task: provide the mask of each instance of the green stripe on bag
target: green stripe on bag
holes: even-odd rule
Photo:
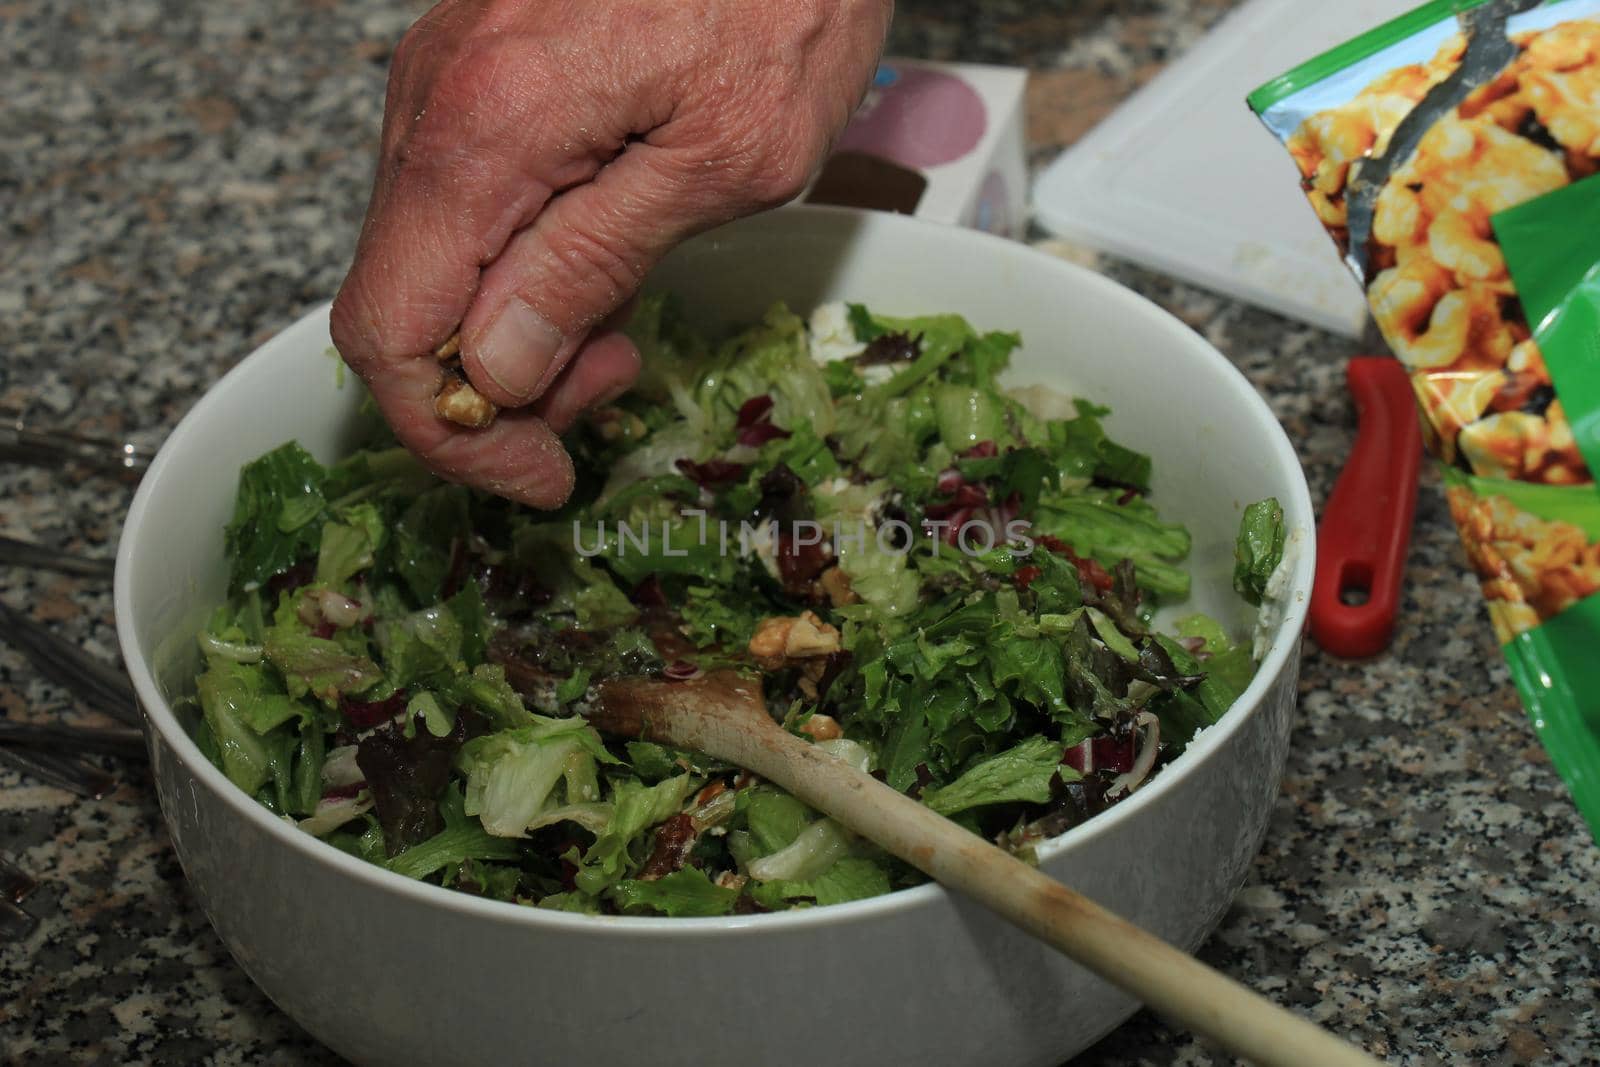
[[[1600,472],[1600,176],[1593,176],[1497,214],[1491,222],[1579,450],[1591,472]]]
[[[1600,840],[1600,654],[1600,594],[1586,598],[1536,628],[1518,635],[1503,648],[1514,680],[1525,703],[1532,724],[1597,840]]]

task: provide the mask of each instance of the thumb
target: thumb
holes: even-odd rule
[[[635,294],[647,273],[666,252],[687,237],[754,210],[782,202],[799,191],[792,176],[768,186],[733,188],[688,153],[637,141],[590,180],[552,199],[532,224],[512,237],[499,257],[483,271],[479,288],[462,322],[462,366],[474,387],[496,404],[521,407],[542,395],[575,355],[581,363],[587,356],[580,350],[591,331]]]

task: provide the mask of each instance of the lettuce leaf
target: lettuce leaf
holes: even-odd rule
[[[628,879],[618,882],[607,891],[607,897],[626,914],[656,913],[672,917],[725,915],[731,911],[739,895],[737,890],[717,886],[698,868],[686,867],[651,881]]]
[[[1162,740],[1185,747],[1196,731],[1219,721],[1247,687],[1254,672],[1253,663],[1244,671],[1235,658],[1241,654],[1249,664],[1249,649],[1243,646],[1231,647],[1220,656],[1200,660],[1176,641],[1160,633],[1152,638],[1168,655],[1178,670],[1186,674],[1203,674],[1203,679],[1190,691],[1176,690],[1152,702],[1152,709],[1162,721]],[[1220,658],[1222,670],[1210,670],[1212,661]]]
[[[583,854],[581,867],[575,876],[577,888],[586,893],[597,894],[620,879],[629,863],[628,847],[653,826],[679,812],[694,786],[694,779],[684,774],[647,787],[635,779],[623,779],[615,783],[613,795],[614,813],[610,823]]]
[[[321,490],[327,471],[297,443],[290,442],[247,464],[241,471],[233,515],[225,531],[225,546],[230,565],[230,591],[237,593],[253,589],[317,549],[326,506]]]
[[[759,881],[806,881],[818,876],[851,851],[855,842],[854,835],[831,819],[823,818],[809,823],[792,841],[772,853],[751,860],[746,866],[750,877]]]
[[[463,705],[473,708],[497,730],[505,730],[529,725],[533,720],[521,697],[507,682],[504,667],[499,664],[484,663],[474,667],[470,673],[458,675],[438,689],[439,698],[459,706]]]
[[[625,331],[638,347],[641,357],[641,371],[632,392],[643,399],[657,404],[670,398],[670,382],[688,383],[699,379],[711,357],[711,353],[701,334],[691,328],[685,319],[679,301],[671,294],[653,293],[641,297]]]
[[[274,691],[264,667],[214,660],[196,682],[203,716],[217,747],[223,771],[233,783],[249,794],[255,794],[270,779],[269,753],[260,733],[250,724],[262,705],[275,709],[284,707],[288,697]]]
[[[907,489],[912,483],[924,487],[914,495],[920,496],[932,487],[936,466],[921,463],[924,444],[938,433],[938,420],[930,389],[914,389],[903,395],[884,393],[887,384],[841,400],[837,407],[836,422],[840,453],[854,462],[865,472],[875,477],[891,476],[896,485]],[[918,467],[930,467],[922,472],[917,478]]]
[[[376,629],[377,641],[385,662],[385,675],[392,688],[404,688],[421,683],[435,688],[444,686],[479,663],[483,658],[490,626],[486,608],[476,584],[469,582],[451,600],[381,621]]]
[[[1251,604],[1260,604],[1265,594],[1268,581],[1282,560],[1286,538],[1283,506],[1274,498],[1267,498],[1245,507],[1235,547],[1234,589]]]
[[[455,553],[471,532],[468,492],[462,486],[437,484],[432,488],[416,496],[400,515],[393,525],[393,565],[395,570],[420,606],[438,602]]]
[[[339,516],[341,521],[323,523],[315,572],[315,581],[336,588],[358,573],[373,566],[387,537],[385,522],[377,508],[368,502],[351,507]]]
[[[362,693],[383,679],[382,671],[372,659],[347,647],[336,640],[316,637],[303,627],[278,623],[267,631],[264,643],[264,656],[283,676],[291,696],[313,695],[327,703],[333,703],[341,695]]]
[[[568,758],[579,757],[595,762],[616,763],[597,734],[582,718],[558,719],[535,716],[531,725],[471,739],[462,748],[455,765],[467,775],[464,813],[478,816],[485,830],[498,837],[521,837],[543,809],[563,803],[555,799],[556,788],[569,773]],[[587,801],[591,797],[565,797],[567,803]]]
[[[846,857],[838,860],[821,875],[806,881],[782,881],[759,883],[751,888],[751,897],[758,903],[772,909],[783,908],[796,901],[807,901],[823,906],[863,899],[888,893],[891,887],[887,872],[877,861],[863,857]]]
[[[518,842],[494,836],[475,823],[461,817],[461,800],[459,792],[452,787],[439,807],[446,827],[434,835],[392,856],[387,862],[389,869],[410,878],[422,879],[441,870],[461,865],[468,860],[489,860],[514,861],[521,857],[521,847]]]
[[[916,572],[909,567],[907,553],[884,549],[879,543],[877,529],[864,525],[860,527],[861,536],[845,520],[838,523],[843,534],[834,542],[839,555],[839,567],[850,580],[851,589],[871,610],[870,617],[881,626],[914,613],[921,600],[921,582]]]
[[[708,412],[724,441],[730,444],[737,415],[742,404],[756,396],[769,395],[774,401],[770,420],[777,427],[792,431],[804,423],[819,439],[834,432],[834,408],[831,391],[820,367],[811,359],[804,322],[781,303],[770,308],[760,323],[728,341],[719,352],[717,366],[702,377],[695,394],[701,406]]]
[[[1063,746],[1042,736],[1034,736],[1009,749],[979,762],[947,786],[926,790],[922,797],[923,803],[946,817],[977,806],[1013,802],[1045,803],[1050,799],[1050,780],[1059,773],[1069,781],[1076,777],[1076,772],[1061,765]]]
[[[701,649],[717,646],[727,649],[740,649],[747,646],[760,618],[760,604],[752,599],[740,599],[729,597],[724,589],[704,584],[692,584],[687,587],[686,596],[680,608],[683,633]]]
[[[1085,490],[1070,494],[1044,494],[1034,517],[1034,535],[1050,534],[1069,544],[1080,556],[1091,557],[1109,570],[1125,557],[1133,562],[1138,586],[1161,597],[1180,600],[1189,594],[1189,574],[1177,564],[1187,557],[1191,542],[1187,530],[1180,524],[1163,521],[1145,499],[1139,496],[1119,504],[1123,494],[1116,490]]]
[[[580,628],[605,630],[628,624],[638,618],[638,610],[605,570],[579,555],[572,529],[562,524],[542,524],[526,523],[516,533],[514,555],[533,572],[541,588],[552,596],[546,610],[553,612],[573,612]],[[623,544],[619,550],[616,524],[607,524],[609,550],[629,555],[633,543]],[[647,528],[651,551],[659,551],[660,524]],[[585,527],[580,531],[586,548],[597,535],[597,529]],[[631,564],[638,556],[634,553],[628,560]]]
[[[954,451],[963,451],[983,441],[999,441],[1009,437],[1004,418],[1004,407],[999,396],[991,392],[957,384],[940,384],[934,387],[932,396],[940,438],[945,445]]]
[[[767,856],[793,843],[815,818],[815,813],[802,802],[790,795],[772,788],[760,787],[748,791],[740,797],[739,809],[743,816],[754,845],[753,856]]]

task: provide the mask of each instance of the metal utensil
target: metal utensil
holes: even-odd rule
[[[21,940],[33,932],[37,927],[37,919],[17,905],[6,900],[0,899],[0,942]]]
[[[141,758],[147,755],[141,730],[129,727],[85,727],[51,723],[23,723],[0,719],[0,744],[72,753],[81,752],[97,752],[129,758]]]
[[[0,460],[46,466],[77,464],[106,474],[139,476],[147,467],[154,455],[152,450],[128,441],[116,441],[30,425],[21,411],[0,410]]]
[[[28,874],[7,858],[0,857],[0,899],[19,905],[25,899],[37,888],[37,882]]]
[[[42,674],[66,688],[95,709],[132,726],[140,726],[140,718],[132,685],[123,673],[96,658],[37,622],[0,602],[0,638],[19,650]]]
[[[50,570],[69,575],[109,579],[114,574],[114,562],[110,560],[92,559],[64,552],[35,543],[0,535],[0,565]]]
[[[0,745],[0,764],[8,765],[20,772],[41,782],[61,788],[90,799],[100,799],[110,793],[116,786],[116,779],[103,770],[67,754],[52,751]]]

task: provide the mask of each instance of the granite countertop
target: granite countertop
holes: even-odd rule
[[[211,382],[264,339],[334,293],[365,206],[390,47],[420,8],[393,0],[271,0],[201,4],[156,0],[97,5],[0,0],[0,198],[6,206],[0,257],[0,407],[25,407],[42,422],[155,445]],[[1217,967],[1400,1062],[1581,1062],[1595,1057],[1600,857],[1518,706],[1434,478],[1425,475],[1397,636],[1390,652],[1366,662],[1341,662],[1307,645],[1293,748],[1269,835],[1234,908],[1200,956]],[[254,988],[216,939],[185,886],[143,769],[125,765],[115,794],[91,803],[0,770],[0,848],[43,883],[26,906],[41,922],[23,942],[0,945],[0,1060],[322,1063],[333,1059]],[[974,4],[903,2],[890,48],[900,54],[1029,65],[1029,138],[1034,162],[1046,161],[1227,11],[1228,0],[1063,0]],[[1172,310],[1232,358],[1266,396],[1295,442],[1320,502],[1352,443],[1354,417],[1341,378],[1353,344],[1112,260],[1100,268]],[[104,559],[112,554],[131,489],[105,477],[8,466],[0,470],[0,531]],[[107,582],[3,570],[0,597],[110,661],[117,654]],[[1205,1046],[1143,1012],[1081,1059],[1088,1064],[1212,1063]],[[0,646],[0,710],[13,719],[80,719],[72,700]]]

